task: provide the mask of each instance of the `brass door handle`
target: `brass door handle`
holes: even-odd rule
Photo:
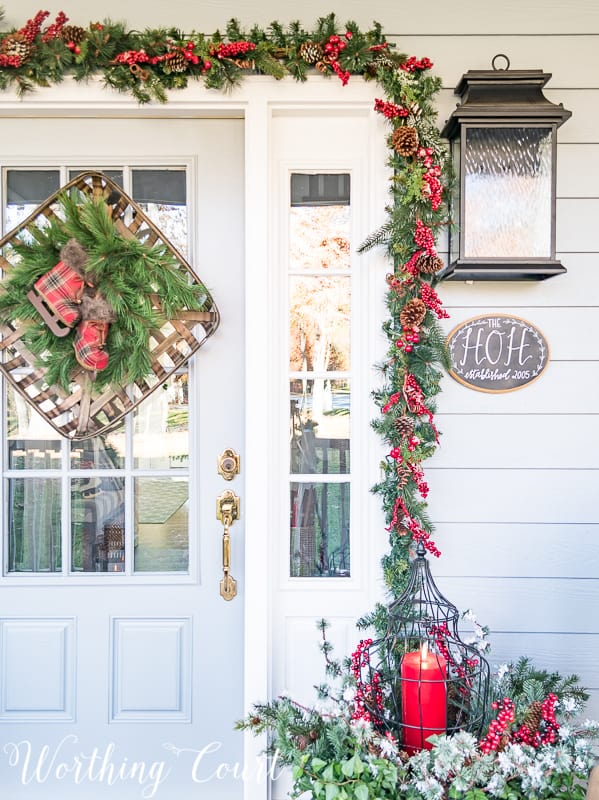
[[[232,600],[237,594],[237,583],[230,573],[231,548],[230,537],[230,527],[239,516],[240,512],[240,499],[232,491],[228,490],[217,498],[216,516],[223,524],[222,559],[223,561],[223,577],[220,583],[220,595],[227,601]]]

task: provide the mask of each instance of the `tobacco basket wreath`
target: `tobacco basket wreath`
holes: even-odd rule
[[[9,382],[59,434],[74,440],[95,436],[113,427],[190,359],[219,326],[219,313],[212,297],[192,268],[135,202],[120,187],[100,172],[83,172],[50,197],[20,225],[0,240],[0,266],[3,278],[0,284],[0,370]],[[67,280],[55,278],[68,260],[65,254],[70,247],[85,259],[85,279],[79,281],[84,296],[54,303],[56,293],[71,290]],[[87,312],[98,319],[86,326],[79,321]],[[67,316],[66,327],[59,317],[63,305]],[[77,318],[70,329],[69,314]],[[81,335],[87,329],[92,339]]]

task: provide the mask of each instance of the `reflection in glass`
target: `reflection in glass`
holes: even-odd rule
[[[324,270],[341,270],[346,271],[350,269],[350,205],[303,207],[294,207],[290,208],[289,229],[289,271],[294,272],[320,272]]]
[[[464,256],[468,258],[479,257],[509,258],[514,257],[551,257],[551,210],[552,188],[551,168],[552,162],[551,128],[524,128],[467,128],[464,154],[464,231],[465,235]]]
[[[187,571],[189,563],[188,550],[189,535],[188,482],[187,478],[136,478],[135,483],[135,554],[134,559],[135,571],[168,572]]]
[[[335,370],[340,371],[349,369],[350,347],[350,277],[308,277],[294,276],[289,279],[290,289],[290,370],[295,371],[307,371],[322,372]]]
[[[4,231],[8,232],[17,226],[36,210],[37,206],[44,202],[59,189],[60,183],[59,170],[19,170],[9,169],[7,173],[7,203],[5,208]]]
[[[113,431],[103,433],[87,439],[71,442],[71,469],[122,469],[125,465],[125,433],[124,422]]]
[[[186,198],[186,174],[184,170],[165,169],[159,170],[133,170],[132,177],[132,194],[133,198],[143,211],[180,253],[186,258],[188,250],[188,228]]]
[[[61,572],[61,482],[57,479],[35,478],[11,478],[6,481],[8,504],[8,571],[12,573],[17,572]]]
[[[291,507],[290,530],[291,534],[290,573],[292,577],[346,577],[350,576],[349,508],[350,488],[348,483],[309,483],[291,482]]]
[[[123,478],[110,476],[89,476],[71,480],[72,571],[76,572],[98,572],[111,571],[122,572],[125,568],[124,532],[125,506],[125,490]]]
[[[6,391],[7,411],[7,427],[8,465],[9,469],[61,469],[61,437],[23,397],[11,387],[7,387]]]
[[[187,371],[172,376],[150,395],[134,412],[134,467],[140,469],[162,469],[187,467],[189,452],[189,415],[188,374]]]
[[[290,424],[291,458],[290,471],[295,474],[309,474],[313,473],[328,474],[349,473],[350,443],[350,393],[348,380],[312,379],[295,379],[290,381]]]

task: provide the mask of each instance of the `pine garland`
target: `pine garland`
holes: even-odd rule
[[[360,248],[384,247],[394,268],[387,278],[387,319],[382,328],[388,342],[387,356],[380,366],[382,385],[373,395],[381,413],[372,424],[389,449],[382,466],[383,479],[373,488],[381,499],[392,546],[383,559],[384,574],[392,599],[400,596],[405,586],[413,540],[423,540],[430,553],[438,554],[426,502],[427,488],[421,463],[435,452],[439,437],[433,416],[443,368],[449,365],[439,320],[446,315],[434,288],[440,261],[435,249],[436,236],[448,222],[446,204],[449,169],[447,152],[437,129],[434,102],[442,83],[430,73],[430,59],[405,56],[387,41],[378,22],[365,33],[351,20],[342,28],[333,13],[319,18],[312,31],[295,21],[286,26],[274,21],[265,30],[254,24],[248,31],[232,18],[223,32],[185,34],[176,28],[129,31],[121,24],[105,20],[77,29],[75,39],[62,11],[51,26],[44,28],[47,12],[40,12],[22,28],[0,37],[0,54],[11,35],[24,35],[31,46],[15,59],[0,56],[0,90],[14,86],[19,93],[60,81],[68,74],[80,82],[98,74],[116,91],[132,93],[140,103],[167,101],[167,91],[186,87],[191,80],[200,81],[207,87],[225,91],[238,84],[248,72],[304,81],[311,69],[346,83],[352,74],[377,81],[385,96],[374,104],[391,126],[387,141],[392,178],[386,221]],[[145,365],[139,348],[139,361],[126,370],[117,354],[128,340],[139,341],[153,323],[150,310],[135,294],[135,283],[127,284],[127,274],[134,274],[141,261],[135,251],[122,254],[132,273],[122,272],[104,287],[107,299],[121,312],[122,323],[110,326],[111,365],[103,377],[107,381],[141,373]],[[98,235],[103,247],[94,246],[95,268],[102,277],[102,258],[109,256],[109,232],[101,227],[105,220],[87,214],[79,221],[70,217],[69,230],[85,247]],[[37,255],[47,265],[64,237],[49,229]],[[362,622],[384,625],[384,607],[379,607]],[[51,374],[64,383],[67,368],[58,358]],[[23,245],[24,261],[36,275],[33,254]],[[412,433],[395,423],[403,417],[412,421]],[[122,306],[135,308],[135,314],[123,315]],[[427,307],[423,321],[413,311]]]
[[[87,252],[86,270],[95,286],[115,313],[116,319],[110,327],[106,344],[109,360],[107,368],[96,374],[94,385],[97,391],[112,383],[123,386],[140,380],[153,373],[149,339],[152,333],[181,310],[208,310],[211,304],[210,295],[202,284],[190,285],[187,276],[170,250],[162,242],[151,246],[134,238],[120,236],[104,199],[83,198],[79,195],[64,193],[57,199],[61,214],[52,216],[44,226],[30,225],[25,234],[11,244],[18,257],[14,267],[3,281],[0,297],[0,321],[5,323],[15,319],[30,323],[21,340],[47,370],[45,381],[67,389],[79,367],[73,347],[73,333],[61,339],[54,335],[26,296],[35,281],[55,266],[60,259],[60,249],[73,237]],[[163,312],[158,315],[150,299],[152,293],[159,295]]]

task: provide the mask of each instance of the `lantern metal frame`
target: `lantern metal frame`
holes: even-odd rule
[[[540,280],[565,273],[566,269],[556,257],[556,188],[557,130],[572,114],[561,105],[550,102],[543,94],[543,88],[552,76],[540,70],[509,70],[509,58],[499,53],[493,60],[493,70],[470,70],[463,75],[454,92],[460,98],[460,102],[447,121],[441,135],[449,140],[453,150],[460,144],[459,182],[455,188],[459,188],[459,199],[456,203],[455,190],[450,202],[453,226],[449,233],[449,265],[439,274],[442,278],[452,280]],[[486,256],[467,256],[465,250],[465,230],[468,225],[465,208],[466,198],[464,155],[467,132],[472,129],[546,129],[551,137],[551,187],[548,256],[497,257],[491,252]],[[506,69],[495,68],[497,58],[504,58],[508,64]],[[505,199],[509,203],[509,198],[498,197],[498,203]]]
[[[388,626],[384,636],[365,647],[361,655],[358,689],[364,705],[375,727],[396,737],[400,745],[411,752],[428,746],[425,739],[434,733],[450,735],[459,731],[467,731],[478,737],[481,735],[489,714],[490,669],[487,661],[476,648],[462,640],[458,629],[460,614],[456,606],[443,596],[432,578],[423,543],[419,541],[415,557],[411,563],[407,589],[388,609]],[[436,685],[443,684],[446,703],[446,729],[432,730],[420,709],[419,726],[405,722],[402,706],[402,696],[407,687],[413,684],[418,698],[425,696]],[[416,678],[402,678],[402,667],[406,655],[418,650],[426,644],[429,658],[446,665],[446,678],[430,680],[420,675]],[[420,744],[414,747],[414,733]]]

